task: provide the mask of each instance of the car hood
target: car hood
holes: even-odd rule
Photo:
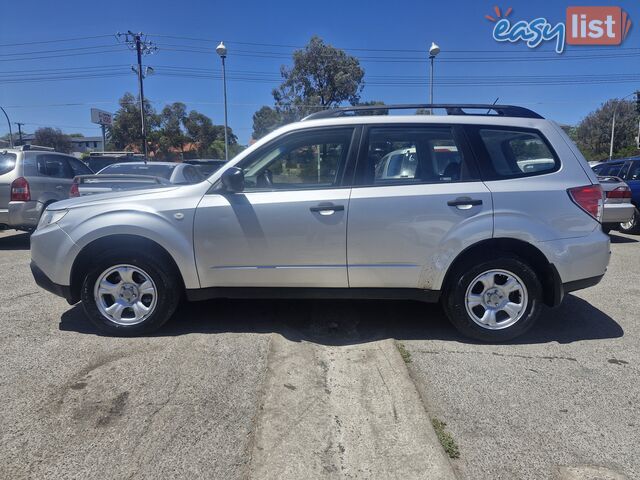
[[[182,187],[174,186],[156,187],[125,192],[121,191],[90,195],[59,201],[52,204],[47,208],[50,210],[56,210],[71,209],[91,205],[108,203],[125,202],[131,200],[135,201],[154,197],[162,196],[164,193],[173,191]]]

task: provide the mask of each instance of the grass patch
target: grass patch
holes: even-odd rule
[[[411,354],[401,342],[396,342],[396,346],[403,360],[406,364],[411,363]]]
[[[456,459],[460,457],[459,447],[458,446],[450,433],[445,430],[446,423],[436,418],[432,418],[432,424],[436,433],[438,439],[443,448],[449,457],[453,459]]]

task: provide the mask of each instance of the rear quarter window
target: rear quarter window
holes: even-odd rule
[[[14,170],[17,162],[17,155],[10,153],[0,153],[0,176],[10,172]]]
[[[474,144],[478,155],[484,158],[483,164],[486,176],[490,179],[502,179],[524,177],[556,172],[560,167],[559,159],[548,142],[541,133],[535,130],[506,127],[475,127],[472,135],[475,139]]]

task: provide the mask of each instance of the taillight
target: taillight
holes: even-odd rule
[[[600,222],[602,217],[604,198],[602,189],[600,185],[587,185],[568,189],[569,196],[578,206],[595,219]]]
[[[11,188],[10,201],[31,201],[30,190],[28,181],[24,177],[20,177],[12,181]]]
[[[632,198],[632,194],[630,189],[626,186],[620,186],[615,189],[611,191],[606,192],[607,198],[616,199],[628,199]]]
[[[69,196],[72,197],[80,197],[79,186],[76,180],[74,180],[71,186]]]

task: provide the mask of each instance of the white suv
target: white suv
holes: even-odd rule
[[[130,336],[155,330],[171,317],[182,295],[188,299],[278,297],[406,299],[441,303],[452,323],[464,334],[484,341],[505,341],[530,329],[544,305],[557,306],[567,292],[597,284],[605,272],[609,258],[609,240],[600,227],[603,199],[601,187],[582,155],[559,126],[522,107],[490,105],[413,105],[384,107],[388,109],[441,108],[448,115],[357,115],[374,107],[354,107],[324,111],[277,130],[238,155],[205,182],[88,197],[54,203],[47,210],[31,240],[33,274],[39,286],[65,297],[71,305],[81,300],[88,316],[104,332]]]

